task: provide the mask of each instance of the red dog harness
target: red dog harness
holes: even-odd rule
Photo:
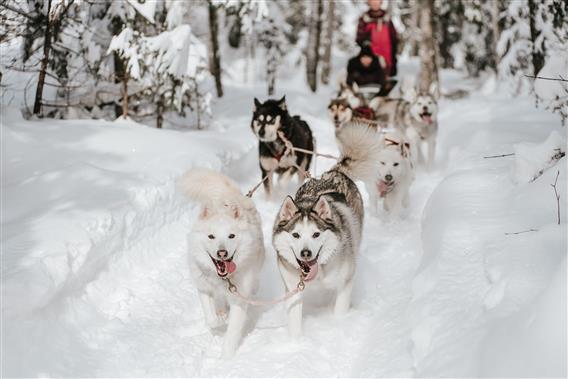
[[[374,121],[376,117],[375,113],[373,109],[367,106],[361,106],[353,110],[354,116]]]

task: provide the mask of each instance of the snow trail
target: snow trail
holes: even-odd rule
[[[253,307],[245,336],[234,360],[219,360],[223,334],[212,334],[205,324],[187,264],[186,235],[196,216],[196,208],[175,192],[174,180],[190,166],[206,166],[223,171],[239,183],[244,193],[260,180],[256,144],[249,126],[253,96],[262,90],[234,87],[235,95],[217,103],[217,131],[185,133],[84,121],[80,131],[67,122],[53,122],[50,132],[77,133],[67,140],[83,139],[79,147],[65,141],[54,148],[42,147],[43,125],[10,119],[2,126],[9,138],[9,157],[14,161],[6,194],[15,200],[1,220],[13,230],[3,241],[3,298],[8,299],[3,307],[3,374],[13,376],[178,376],[221,377],[471,376],[501,372],[488,357],[480,368],[481,352],[505,342],[488,340],[489,331],[538,299],[565,256],[566,238],[553,223],[553,203],[542,194],[557,169],[548,170],[535,184],[516,184],[511,178],[513,159],[485,160],[481,156],[513,151],[513,144],[523,141],[543,142],[556,122],[553,116],[532,109],[524,99],[520,106],[497,96],[489,98],[475,94],[466,100],[441,102],[439,148],[436,170],[419,170],[411,191],[411,204],[403,219],[365,216],[364,237],[357,268],[352,310],[343,317],[334,317],[326,297],[316,298],[307,288],[303,337],[297,341],[288,336],[283,305]],[[292,114],[300,114],[312,127],[321,153],[339,154],[325,108],[332,92],[328,87],[313,95],[301,91],[296,82],[283,87]],[[267,256],[260,278],[259,299],[275,298],[284,292],[270,240],[273,222],[283,197],[296,189],[277,187],[273,199],[267,199],[261,188],[253,197],[262,217]],[[540,231],[510,238],[503,233],[537,227]],[[318,175],[335,162],[320,157],[317,164]],[[37,162],[23,155],[30,145],[40,153]],[[34,163],[35,176],[27,179],[23,165]],[[46,202],[36,198],[38,189],[53,195]],[[44,158],[58,149],[61,156],[51,162]],[[558,164],[563,176],[566,172],[565,159]],[[559,184],[565,200],[566,183]]]

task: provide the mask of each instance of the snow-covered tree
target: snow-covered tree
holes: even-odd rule
[[[539,101],[548,109],[560,115],[562,124],[566,125],[568,118],[568,80],[568,46],[568,3],[560,0],[554,0],[545,2],[547,12],[542,14],[539,27],[541,31],[539,39],[543,41],[545,54],[543,59],[544,63],[541,69],[537,72],[536,77],[554,79],[556,80],[538,79],[535,80],[535,93]]]
[[[504,79],[509,79],[516,93],[524,88],[533,91],[530,84],[534,82],[535,93],[538,104],[543,103],[549,109],[560,114],[563,123],[567,122],[568,90],[565,82],[560,81],[545,83],[540,79],[530,79],[526,77],[542,76],[554,79],[566,79],[568,62],[568,3],[562,0],[521,0],[510,2],[506,11],[505,24],[497,47],[501,57],[499,65],[499,69]]]
[[[532,71],[531,58],[532,45],[530,37],[530,31],[528,23],[529,13],[528,4],[528,0],[519,0],[521,1],[510,2],[506,12],[505,21],[504,19],[505,26],[497,45],[497,52],[500,56],[499,73],[502,78],[508,80],[512,85],[515,93],[519,93],[523,87],[527,82],[524,77],[525,73]]]
[[[156,114],[156,124],[158,128],[162,128],[164,112],[171,110],[183,114],[186,106],[195,111],[198,121],[198,127],[202,127],[201,120],[204,111],[210,113],[209,107],[210,95],[202,93],[200,85],[207,79],[207,48],[201,41],[194,36],[190,26],[186,24],[177,26],[169,21],[173,28],[162,32],[154,36],[147,36],[128,27],[113,39],[109,47],[109,52],[117,52],[125,60],[129,77],[142,88],[142,96],[147,103],[137,107],[135,115],[139,117],[148,113],[148,108],[153,108],[152,114]],[[171,20],[166,14],[165,20]]]
[[[266,63],[266,70],[267,92],[270,97],[274,94],[278,68],[281,63],[288,45],[286,35],[289,31],[289,25],[285,23],[282,11],[277,3],[270,3],[271,10],[264,18],[257,22],[256,31],[257,37],[259,42],[264,48]]]

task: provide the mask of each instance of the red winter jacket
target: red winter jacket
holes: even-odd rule
[[[382,56],[386,62],[385,73],[389,76],[396,76],[397,68],[396,52],[397,48],[397,33],[390,19],[383,10],[375,11],[369,10],[360,17],[358,24],[356,42],[361,46],[369,43],[373,51],[378,56]]]

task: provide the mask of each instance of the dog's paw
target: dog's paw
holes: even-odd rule
[[[289,325],[288,330],[289,332],[289,336],[294,339],[298,339],[303,337],[302,325]]]
[[[334,308],[334,315],[337,316],[343,316],[347,314],[349,312],[350,308],[350,304],[336,304]]]
[[[217,316],[218,317],[213,317],[209,318],[206,320],[207,324],[210,329],[216,329],[221,327],[225,325],[226,322],[224,318]]]
[[[230,359],[234,357],[236,353],[237,347],[235,343],[229,342],[225,339],[222,349],[221,356],[224,359]]]

